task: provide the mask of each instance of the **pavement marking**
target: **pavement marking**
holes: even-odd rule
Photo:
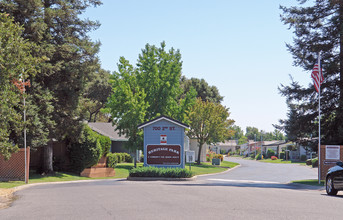
[[[280,182],[264,181],[247,180],[239,180],[223,179],[208,179],[206,180],[215,181],[229,182],[242,183],[254,183],[269,184],[280,184]]]

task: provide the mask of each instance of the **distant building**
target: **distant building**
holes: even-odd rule
[[[112,143],[111,144],[111,148],[110,152],[123,152],[130,153],[129,150],[124,147],[124,145],[128,140],[128,138],[123,136],[120,136],[118,131],[116,131],[116,126],[111,123],[108,123],[96,122],[94,123],[88,123],[89,127],[94,131],[102,135],[106,136],[110,138]]]

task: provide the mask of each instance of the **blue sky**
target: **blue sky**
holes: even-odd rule
[[[189,78],[193,77],[205,79],[209,84],[217,87],[224,98],[223,105],[230,108],[230,118],[234,119],[236,124],[245,130],[245,126],[253,126],[266,131],[274,131],[273,125],[280,119],[286,118],[287,108],[284,97],[280,95],[277,88],[281,84],[290,84],[290,74],[303,85],[311,83],[310,73],[294,66],[291,54],[287,51],[285,43],[291,43],[293,35],[291,30],[281,23],[279,5],[291,6],[297,4],[295,0],[253,0],[243,1],[221,0],[103,0],[103,5],[99,7],[88,9],[84,16],[92,20],[98,20],[101,24],[100,28],[90,33],[90,37],[94,40],[99,40],[102,44],[99,55],[103,68],[112,72],[117,70],[118,57],[123,56],[134,65],[141,50],[147,43],[159,46],[162,41],[166,42],[167,48],[179,49],[182,55],[183,67],[182,74]]]

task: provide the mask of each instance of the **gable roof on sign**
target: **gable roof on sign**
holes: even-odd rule
[[[93,123],[88,123],[89,127],[94,131],[102,135],[109,137],[111,140],[112,141],[128,141],[128,138],[123,136],[120,136],[118,132],[114,129],[116,129],[116,126],[111,123],[108,123],[97,122]]]
[[[138,124],[138,129],[140,129],[157,122],[163,120],[165,120],[177,125],[186,129],[189,129],[190,128],[189,125],[186,124],[171,118],[163,115],[161,116],[160,116],[154,119],[143,123],[139,125]]]

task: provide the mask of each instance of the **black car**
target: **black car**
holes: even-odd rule
[[[343,162],[337,162],[335,166],[329,169],[326,176],[326,191],[328,195],[336,195],[338,191],[343,190]]]

